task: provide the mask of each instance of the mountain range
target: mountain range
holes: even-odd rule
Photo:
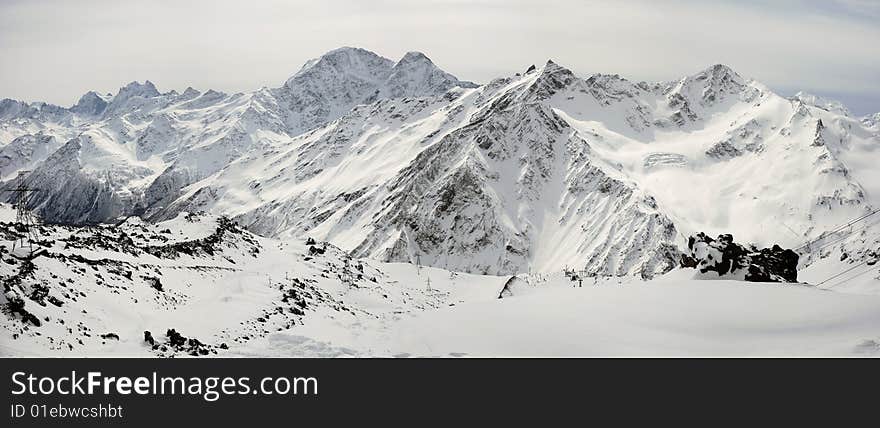
[[[39,190],[28,204],[47,223],[81,224],[108,223],[133,215],[154,222],[177,218],[180,213],[201,211],[228,216],[253,233],[272,238],[312,237],[330,242],[352,255],[390,262],[413,262],[455,271],[496,275],[569,268],[600,276],[639,275],[646,278],[674,269],[687,237],[698,232],[732,234],[738,241],[795,248],[827,237],[840,225],[880,208],[880,113],[856,118],[840,103],[804,93],[787,98],[721,64],[668,82],[633,82],[618,75],[598,74],[582,77],[552,61],[479,85],[444,72],[422,53],[409,52],[396,62],[363,49],[344,47],[310,61],[279,87],[234,94],[194,90],[160,92],[152,82],[132,82],[111,95],[88,91],[72,108],[4,99],[0,103],[0,178],[9,185],[22,170],[24,183]],[[852,255],[873,251],[877,235],[867,228],[848,239]]]

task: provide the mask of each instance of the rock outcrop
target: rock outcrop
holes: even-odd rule
[[[688,238],[688,252],[682,256],[681,267],[697,268],[703,275],[713,271],[720,277],[729,277],[733,279],[742,279],[755,282],[797,282],[797,266],[799,257],[794,251],[774,245],[770,248],[759,249],[751,245],[745,246],[734,242],[731,234],[723,234],[714,239],[701,232]]]

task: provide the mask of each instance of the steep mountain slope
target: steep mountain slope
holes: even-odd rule
[[[421,153],[391,181],[373,230],[354,252],[397,261],[413,260],[417,254],[431,264],[469,271],[500,274],[521,271],[533,264],[541,270],[557,269],[569,264],[592,274],[617,275],[638,271],[647,276],[670,269],[676,251],[665,247],[675,236],[675,229],[647,195],[640,194],[637,186],[611,170],[601,159],[591,156],[589,143],[577,133],[545,102],[573,78],[569,71],[550,63],[532,77],[494,93],[483,92],[484,100],[476,100],[476,111],[465,125],[454,130]]]
[[[669,210],[679,228],[687,234],[702,230],[711,234],[731,233],[743,240],[766,246],[774,244],[797,245],[812,234],[856,216],[878,203],[880,192],[867,192],[863,185],[873,184],[860,174],[871,169],[858,166],[852,173],[847,166],[854,158],[877,159],[871,146],[876,146],[877,136],[859,127],[857,121],[793,100],[779,97],[757,82],[745,81],[726,67],[716,66],[678,82],[650,89],[656,98],[646,94],[638,97],[665,108],[657,108],[642,131],[624,130],[627,134],[591,119],[592,114],[568,114],[574,128],[598,134],[596,150],[649,190]]]
[[[391,261],[413,261],[465,271],[498,274],[522,271],[533,265],[537,269],[563,268],[567,263],[595,274],[619,275],[638,271],[647,277],[670,269],[675,264],[675,227],[658,209],[652,198],[602,160],[591,155],[589,143],[554,112],[548,99],[577,80],[569,71],[551,63],[523,78],[500,80],[479,89],[451,91],[442,98],[389,100],[359,107],[331,124],[278,147],[237,160],[218,174],[195,185],[164,215],[167,219],[182,211],[205,210],[227,212],[260,234],[290,236],[306,233],[333,241],[356,254]],[[247,192],[238,191],[240,182],[250,175]],[[271,176],[253,177],[253,171],[276,171]]]
[[[31,169],[35,165],[44,160],[51,154],[61,146],[58,141],[54,136],[44,134],[40,131],[34,134],[26,134],[14,139],[8,144],[0,148],[0,176],[7,177],[14,177],[18,171]]]
[[[552,62],[478,87],[439,70],[424,54],[410,52],[397,63],[360,48],[340,48],[309,62],[281,87],[231,95],[191,90],[161,94],[150,82],[129,84],[112,97],[89,92],[71,109],[4,101],[0,106],[4,138],[27,136],[3,148],[5,180],[17,169],[33,169],[28,182],[47,191],[37,195],[31,205],[49,221],[97,222],[135,213],[156,222],[199,210],[231,216],[257,234],[279,237],[311,236],[332,242],[355,255],[390,261],[408,261],[470,272],[498,274],[571,268],[595,275],[656,275],[674,267],[686,235],[732,233],[738,242],[796,247],[880,205],[880,182],[874,170],[880,158],[880,131],[873,117],[853,118],[841,104],[803,93],[787,99],[719,64],[672,82],[631,82],[619,76],[598,74],[583,78]]]
[[[290,133],[295,135],[322,125],[343,115],[357,105],[370,103],[379,99],[430,96],[437,96],[456,86],[465,88],[476,87],[474,83],[461,81],[436,67],[427,56],[418,52],[409,52],[396,63],[364,49],[344,47],[331,51],[316,59],[307,62],[299,72],[285,82],[283,86],[274,91],[279,103],[285,106],[285,120]]]
[[[694,232],[727,233],[760,246],[794,246],[878,205],[867,162],[876,160],[877,134],[853,119],[801,101],[778,96],[759,83],[747,80],[721,64],[674,82],[651,84],[630,82],[618,76],[595,75],[583,80],[551,61],[543,67],[472,90],[457,90],[432,100],[389,100],[361,106],[330,124],[285,143],[238,159],[216,175],[194,185],[159,218],[170,218],[180,211],[207,210],[231,214],[258,233],[275,236],[297,236],[305,233],[334,242],[357,254],[392,261],[420,261],[431,265],[482,273],[508,273],[569,267],[603,275],[639,273],[646,277],[668,270],[677,262],[676,246]]]
[[[55,149],[64,145],[66,160],[64,176],[48,178],[37,174],[25,181],[32,185],[45,184],[44,191],[35,195],[31,206],[50,222],[85,222],[108,221],[119,215],[146,214],[160,209],[178,197],[181,189],[214,173],[244,154],[273,142],[281,142],[340,116],[356,105],[389,96],[433,96],[456,86],[475,86],[441,71],[424,54],[410,53],[396,63],[363,49],[340,48],[308,63],[279,89],[264,88],[250,93],[229,95],[213,91],[202,93],[190,88],[180,95],[176,92],[160,93],[151,82],[133,82],[123,87],[113,96],[88,92],[70,109],[42,104],[30,104],[9,100],[0,103],[1,144],[6,147],[16,138],[19,142],[0,153],[0,159],[9,158],[3,166],[3,180],[13,178],[16,171],[36,167]],[[75,198],[78,193],[85,197],[69,207],[54,206],[63,198]],[[97,184],[106,190],[107,195],[97,199],[94,188]],[[46,145],[53,136],[57,146]],[[56,166],[45,164],[43,170],[49,170]],[[110,201],[111,206],[101,206],[102,201]]]

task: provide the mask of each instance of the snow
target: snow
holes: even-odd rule
[[[583,80],[553,61],[531,72],[477,86],[445,73],[420,52],[409,52],[396,62],[360,48],[342,47],[311,61],[280,87],[230,95],[210,90],[161,93],[151,82],[132,82],[110,96],[87,93],[78,108],[70,110],[7,101],[4,108],[11,119],[0,122],[11,137],[41,132],[61,145],[75,136],[86,143],[76,153],[77,162],[44,166],[43,172],[64,168],[72,172],[60,179],[44,175],[34,187],[68,189],[74,194],[95,194],[102,203],[79,201],[62,213],[47,202],[70,199],[50,192],[38,195],[42,215],[57,221],[110,220],[105,216],[143,213],[151,222],[175,217],[178,212],[203,210],[233,216],[255,232],[274,237],[312,236],[330,240],[348,250],[386,260],[405,261],[419,252],[429,256],[424,263],[475,272],[520,272],[573,265],[604,273],[642,273],[642,245],[657,253],[665,245],[679,246],[688,235],[701,231],[714,235],[730,232],[739,242],[793,247],[880,204],[876,172],[878,133],[869,118],[853,119],[837,103],[804,93],[788,99],[720,64],[670,82],[633,83],[617,75],[594,74]],[[426,220],[436,206],[436,190],[461,185],[461,176],[480,177],[483,197],[458,213],[492,212],[489,248],[480,256],[445,247],[432,256],[401,224],[388,224],[405,209]],[[581,187],[584,173],[622,182],[621,192],[604,201],[570,191]],[[49,153],[19,154],[10,173],[24,167],[40,169]],[[420,192],[421,205],[389,204],[384,201],[401,199],[400,187]],[[413,174],[418,163],[441,164],[432,174]],[[661,220],[634,226],[633,221],[646,214],[658,214]],[[488,140],[505,139],[507,147],[480,148]],[[451,247],[471,246],[470,237],[457,237]],[[602,224],[581,220],[610,215],[614,218]],[[498,256],[509,245],[523,254]],[[609,234],[623,228],[633,229],[617,239]],[[472,141],[450,141],[456,136],[474,134]],[[671,237],[656,231],[675,226]],[[544,138],[556,141],[548,146],[538,142]],[[640,200],[657,207],[641,209]],[[525,126],[504,130],[526,120]]]
[[[808,356],[875,355],[880,349],[871,346],[872,341],[880,340],[880,296],[863,296],[830,292],[802,285],[751,283],[736,281],[696,281],[689,272],[679,271],[653,281],[622,284],[587,281],[582,288],[572,288],[571,281],[557,277],[542,283],[529,293],[502,299],[471,299],[461,304],[399,317],[391,322],[348,325],[328,322],[271,335],[264,341],[254,343],[242,355],[283,355],[287,352],[303,352],[293,344],[322,342],[326,347],[346,350],[323,355],[343,356],[366,355],[403,356],[535,357],[544,356]]]
[[[4,222],[9,223],[15,222],[17,215],[15,208],[11,205],[7,204],[0,204],[0,222]]]
[[[144,329],[159,337],[170,327],[213,346],[228,344],[222,355],[370,356],[691,355],[858,355],[878,348],[877,298],[880,294],[880,214],[849,228],[847,223],[880,207],[880,136],[878,115],[853,118],[842,104],[801,92],[788,99],[720,64],[669,82],[631,82],[617,75],[597,74],[583,78],[549,60],[543,67],[478,86],[445,73],[421,52],[409,52],[397,62],[360,48],[344,47],[312,60],[281,86],[232,95],[210,90],[161,93],[151,81],[129,83],[113,94],[86,93],[73,108],[0,100],[0,172],[7,183],[21,170],[30,170],[26,184],[39,189],[30,206],[49,222],[100,223],[130,216],[121,229],[142,236],[134,253],[85,244],[68,248],[62,242],[109,234],[53,225],[43,232],[56,242],[35,260],[36,270],[4,302],[41,292],[40,284],[51,284],[49,295],[68,302],[60,308],[29,299],[26,308],[47,324],[25,330],[17,314],[3,319],[3,355],[169,355],[143,345]],[[697,232],[732,235],[737,242],[797,249],[800,254],[799,278],[812,286],[710,281],[674,269],[686,237]],[[220,227],[216,215],[229,216],[247,229],[214,254],[163,255],[152,247],[184,244],[211,236]],[[313,298],[304,314],[282,298],[281,292],[309,293]],[[357,287],[340,277],[345,263],[359,263],[365,270]],[[577,290],[559,273],[565,268],[596,277]],[[0,275],[13,279],[23,265],[1,252]],[[315,256],[305,243],[307,237],[330,243],[327,255]],[[12,221],[15,211],[2,205],[0,220]],[[96,337],[111,330],[120,334],[119,342]],[[163,291],[150,286],[153,276],[162,277]],[[133,277],[118,276],[120,265]]]
[[[289,140],[276,139],[222,168],[217,174],[190,185],[160,218],[180,210],[204,209],[234,216],[259,234],[280,237],[316,236],[363,255],[392,261],[410,261],[420,253],[428,264],[473,272],[511,273],[579,265],[597,273],[643,273],[640,263],[656,264],[638,255],[647,246],[660,253],[664,245],[680,246],[687,236],[701,231],[714,235],[731,232],[738,241],[764,245],[796,246],[878,205],[876,184],[877,134],[855,120],[796,99],[787,99],[721,65],[671,83],[633,84],[618,76],[596,75],[582,81],[558,64],[550,63],[526,75],[497,80],[479,88],[453,90],[438,99],[391,99],[360,106],[327,125]],[[432,229],[439,190],[461,185],[463,177],[480,177],[480,200],[467,201],[457,215],[492,214],[489,249],[466,254],[451,248],[423,249],[415,232],[392,222],[401,215],[421,217],[418,226]],[[584,174],[600,175],[624,184],[618,199],[600,201],[571,191],[583,186]],[[620,237],[612,233],[628,228],[647,211],[660,216],[659,222],[643,224]],[[471,237],[454,234],[450,248],[471,247]],[[409,200],[399,189],[418,192],[420,202]],[[509,245],[524,254],[497,256]],[[823,122],[822,145],[815,145],[819,120]],[[675,226],[671,236],[663,235],[666,223]],[[561,133],[553,117],[561,118],[566,126]],[[486,139],[505,143],[481,148]],[[421,55],[411,54],[406,62],[420,61]],[[343,50],[358,59],[364,52]],[[538,143],[543,139],[556,139],[548,146]],[[586,158],[595,169],[583,168]],[[585,220],[611,217],[608,222]],[[628,193],[638,195],[629,200],[621,196]]]
[[[44,240],[54,241],[49,251],[65,257],[43,255],[35,258],[34,279],[21,284],[50,284],[49,295],[61,300],[60,306],[26,300],[25,309],[44,322],[38,328],[9,313],[0,321],[0,355],[101,356],[176,355],[151,349],[142,339],[145,330],[161,341],[169,328],[212,346],[228,345],[228,349],[214,348],[217,356],[267,356],[334,357],[393,356],[400,357],[525,356],[816,356],[873,355],[880,351],[880,280],[864,281],[830,289],[807,284],[750,283],[723,279],[708,281],[714,273],[699,276],[692,270],[679,269],[645,282],[637,277],[583,278],[582,287],[558,270],[511,276],[476,275],[405,263],[385,263],[367,259],[351,259],[331,245],[323,255],[310,255],[305,241],[258,238],[246,232],[228,232],[215,253],[167,257],[68,244],[72,236],[108,241],[94,230],[58,226],[42,231]],[[154,245],[180,244],[210,236],[220,225],[214,216],[185,214],[154,226],[134,217],[103,233],[126,232],[133,240]],[[291,315],[292,302],[282,297],[294,285],[309,295],[303,315]],[[5,254],[0,273],[6,278],[20,268]],[[354,272],[363,272],[363,277],[347,284],[342,275],[347,262]],[[6,297],[32,294],[31,285],[14,286]],[[812,264],[804,276],[816,276],[831,256]],[[163,290],[152,287],[146,276],[159,277]],[[116,333],[120,340],[101,338],[105,333]],[[105,261],[93,266],[74,259]]]
[[[809,105],[840,114],[844,116],[850,116],[851,114],[847,108],[839,101],[829,99],[819,96],[801,91],[800,91],[791,98],[796,99]]]

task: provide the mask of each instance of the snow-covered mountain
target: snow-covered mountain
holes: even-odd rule
[[[340,48],[310,61],[280,87],[229,95],[214,91],[160,92],[151,82],[128,84],[112,96],[89,92],[71,109],[6,100],[0,103],[0,170],[5,181],[27,168],[26,183],[42,190],[30,203],[49,222],[95,223],[135,214],[152,221],[171,220],[183,212],[205,211],[230,216],[256,234],[282,238],[310,236],[333,243],[357,257],[414,262],[466,272],[499,274],[571,268],[595,275],[657,275],[675,267],[687,235],[732,233],[740,242],[795,247],[880,206],[880,178],[875,174],[880,154],[880,132],[877,117],[854,118],[841,104],[802,93],[788,99],[720,64],[671,82],[632,82],[620,76],[597,74],[583,78],[553,62],[478,86],[460,80],[436,67],[424,54],[411,52],[396,62],[360,48]]]
[[[338,118],[356,105],[369,102],[384,94],[399,96],[435,96],[455,86],[474,87],[472,83],[459,81],[438,68],[423,54],[410,53],[396,63],[363,49],[340,48],[309,62],[280,88],[264,88],[250,93],[229,95],[211,90],[201,93],[190,87],[180,94],[174,91],[161,94],[152,82],[131,82],[113,95],[101,95],[90,90],[70,109],[41,103],[31,104],[10,100],[0,102],[0,144],[6,146],[17,138],[26,137],[21,145],[28,144],[29,156],[16,146],[10,147],[9,160],[2,171],[4,181],[12,178],[18,170],[42,168],[47,171],[58,169],[66,171],[64,177],[49,177],[37,174],[28,178],[29,184],[42,189],[55,189],[35,195],[34,208],[49,221],[81,223],[107,220],[117,215],[142,214],[174,200],[181,189],[218,171],[240,156],[271,142],[284,143],[294,136]],[[44,144],[48,139],[27,143],[40,135],[61,142],[65,155],[46,159],[56,147]],[[59,197],[79,197],[81,209],[52,207]],[[111,201],[113,208],[103,206],[103,201]],[[62,188],[67,195],[55,195]],[[69,191],[81,187],[83,192]]]

